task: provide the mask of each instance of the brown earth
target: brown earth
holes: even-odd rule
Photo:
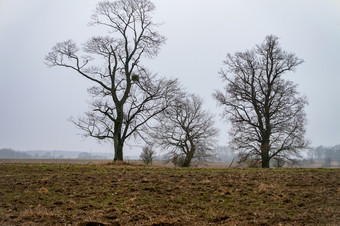
[[[339,225],[340,219],[340,169],[248,169],[174,168],[154,166],[149,167],[123,164],[118,165],[102,164],[88,164],[0,163],[0,225]]]

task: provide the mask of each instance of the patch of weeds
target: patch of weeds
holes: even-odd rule
[[[206,200],[206,196],[204,195],[200,195],[199,198],[200,201],[205,201]]]
[[[120,202],[116,203],[116,207],[117,206],[121,208],[124,208],[125,204],[124,202]]]
[[[48,218],[60,216],[58,215],[60,214],[55,211],[51,211],[39,204],[35,207],[34,208],[30,208],[21,212],[19,216],[20,218],[27,219],[35,219]]]

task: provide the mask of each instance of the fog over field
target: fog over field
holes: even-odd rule
[[[169,78],[178,78],[188,90],[204,98],[204,108],[215,114],[216,126],[222,131],[217,141],[220,146],[227,146],[229,124],[219,116],[223,110],[217,107],[216,101],[211,96],[216,89],[222,89],[224,85],[218,73],[227,54],[252,48],[263,41],[266,35],[277,35],[283,49],[294,53],[305,62],[297,67],[296,72],[284,75],[284,79],[290,79],[299,85],[297,90],[308,98],[309,104],[306,109],[308,122],[307,135],[313,147],[321,146],[332,147],[340,143],[340,62],[340,2],[336,0],[321,1],[317,0],[281,0],[277,1],[263,0],[258,1],[216,0],[211,1],[177,0],[154,1],[156,8],[154,21],[162,23],[158,31],[168,39],[157,57],[142,61],[152,71]],[[32,0],[1,0],[0,6],[0,148],[11,148],[15,150],[68,150],[98,154],[113,152],[112,144],[98,144],[96,140],[89,138],[85,140],[79,135],[80,131],[67,119],[71,116],[77,117],[87,110],[89,97],[86,90],[92,85],[74,72],[61,68],[48,68],[44,63],[44,57],[57,42],[73,39],[78,43],[86,42],[91,36],[103,33],[100,29],[87,26],[97,1],[85,0],[62,0],[54,1]],[[124,155],[137,157],[142,147],[131,140],[125,148]]]

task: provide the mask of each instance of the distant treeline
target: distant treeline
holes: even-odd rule
[[[329,147],[321,146],[314,148],[310,149],[307,153],[308,158],[311,160],[315,160],[320,161],[320,160],[327,161],[331,160],[332,161],[340,162],[340,145],[336,145],[332,147]]]
[[[44,151],[16,151],[12,149],[6,148],[2,148],[4,149],[0,149],[0,159],[112,159],[113,157],[113,153],[92,153],[86,152],[66,151],[60,151],[56,150],[48,151],[42,150]]]
[[[87,152],[65,151],[52,150],[52,151],[41,150],[33,151],[18,151],[8,148],[0,149],[0,159],[113,159],[113,153],[93,153]],[[308,166],[313,165],[319,161],[320,167],[329,167],[331,166],[336,167],[340,166],[332,164],[332,162],[340,162],[340,144],[332,147],[320,146],[313,148],[307,151],[305,157],[302,159],[296,161],[297,165],[304,166]],[[221,162],[230,162],[234,160],[235,154],[226,146],[220,146],[216,148],[214,158],[210,159],[210,161]],[[127,156],[126,159],[139,159],[139,156]],[[164,159],[165,157],[160,155],[155,157],[155,159]]]
[[[73,151],[43,150],[19,151],[8,148],[0,149],[0,159],[113,159],[113,153],[101,153],[79,152]],[[235,154],[231,152],[229,148],[225,146],[216,148],[216,155],[210,160],[212,161],[225,162],[229,162],[233,160]],[[137,155],[135,156],[126,156],[126,159],[140,159]],[[165,157],[161,155],[155,157],[155,159],[163,160]]]
[[[3,148],[5,149],[0,149],[0,158],[3,159],[28,159],[32,158],[32,156],[23,152],[18,152],[11,149],[7,149]]]

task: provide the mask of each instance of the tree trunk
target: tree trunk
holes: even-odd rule
[[[186,155],[185,159],[182,165],[182,167],[190,167],[191,161],[194,155],[195,150],[193,147]]]
[[[184,162],[182,163],[182,167],[190,167],[191,159],[188,155],[190,154],[186,155]]]
[[[267,152],[265,155],[262,155],[262,168],[270,168],[270,160]]]
[[[123,154],[124,138],[122,138],[122,134],[123,116],[123,105],[116,103],[117,109],[116,107],[117,116],[116,120],[114,123],[114,151],[115,155],[114,157],[114,161],[123,161]]]
[[[269,149],[269,142],[267,142],[261,145],[261,154],[262,168],[269,168],[270,166]]]
[[[121,142],[118,138],[116,143],[116,138],[114,141],[114,157],[113,161],[123,161],[123,146],[124,142]]]

